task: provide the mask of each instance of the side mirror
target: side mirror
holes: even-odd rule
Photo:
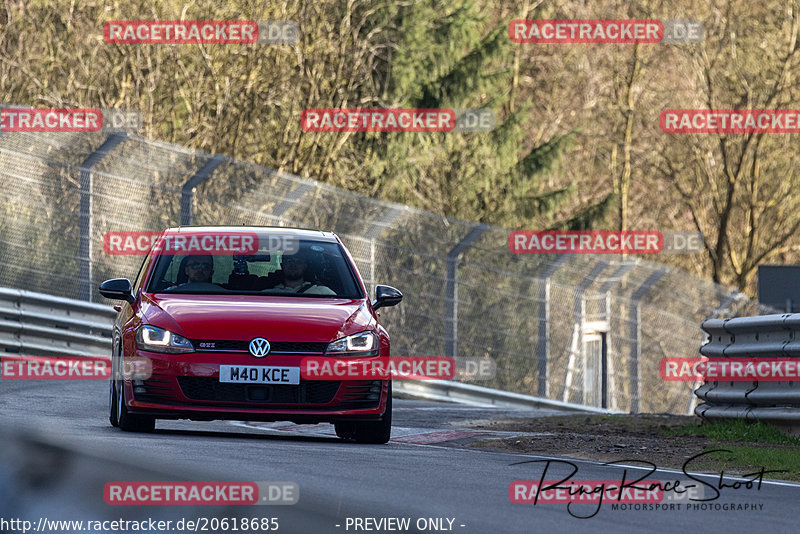
[[[403,299],[403,295],[400,291],[393,287],[384,285],[376,285],[376,298],[371,307],[376,310],[382,307],[394,306],[400,303]]]
[[[102,283],[99,288],[99,291],[101,295],[109,299],[120,300],[124,300],[130,303],[135,302],[135,298],[132,293],[132,287],[130,281],[127,279],[121,278],[108,280]]]

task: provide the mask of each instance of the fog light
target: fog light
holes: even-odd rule
[[[135,387],[134,389],[134,393],[139,394],[144,394],[147,392],[145,387],[141,387],[141,386],[139,387]]]
[[[372,393],[368,395],[367,396],[367,400],[378,400],[379,396],[377,393]]]

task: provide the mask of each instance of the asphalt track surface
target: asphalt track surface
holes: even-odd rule
[[[410,518],[410,532],[492,533],[497,532],[797,532],[796,504],[800,496],[799,484],[766,480],[760,489],[724,489],[711,506],[751,505],[757,510],[692,509],[660,510],[614,510],[606,503],[592,519],[574,518],[563,504],[512,504],[509,499],[509,484],[515,480],[539,480],[543,463],[511,464],[544,458],[465,448],[469,441],[490,436],[463,428],[464,421],[509,416],[549,415],[554,412],[514,411],[396,399],[392,442],[382,446],[345,443],[333,437],[330,425],[293,425],[285,423],[158,421],[155,434],[130,434],[108,425],[106,382],[0,382],[0,519],[20,518],[78,520],[245,516],[279,518],[279,532],[399,532],[388,530],[346,528],[348,518]],[[102,489],[105,482],[124,480],[289,481],[299,484],[299,503],[289,506],[111,506],[104,503]],[[620,480],[624,468],[577,460],[575,480]],[[673,470],[660,470],[648,478],[665,481],[687,478]],[[441,528],[415,528],[417,520],[443,517]],[[591,515],[596,505],[572,507],[574,515]],[[567,466],[551,467],[548,475],[566,476]],[[628,477],[643,475],[642,469],[629,468]],[[700,477],[715,485],[719,476]],[[18,531],[0,526],[0,531]],[[46,532],[76,532],[50,529]]]

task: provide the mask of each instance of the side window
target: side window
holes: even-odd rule
[[[138,295],[139,292],[143,283],[145,273],[146,273],[150,265],[152,259],[152,255],[147,255],[143,261],[137,274],[135,281],[133,285],[133,291],[134,295]]]

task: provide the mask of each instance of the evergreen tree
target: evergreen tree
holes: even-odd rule
[[[573,229],[587,228],[606,215],[613,205],[612,195],[567,220],[555,222],[553,216],[575,191],[572,186],[551,190],[542,187],[542,178],[553,172],[564,153],[570,148],[573,136],[569,134],[554,137],[536,146],[526,140],[530,103],[514,107],[510,105],[511,45],[505,23],[482,37],[480,30],[486,23],[471,0],[462,0],[456,3],[426,0],[397,9],[398,49],[389,61],[384,93],[385,106],[406,108],[481,108],[494,110],[498,120],[494,131],[466,133],[363,134],[369,145],[366,168],[372,172],[373,191],[386,198],[463,219],[514,227],[525,227],[534,222],[540,225]]]

